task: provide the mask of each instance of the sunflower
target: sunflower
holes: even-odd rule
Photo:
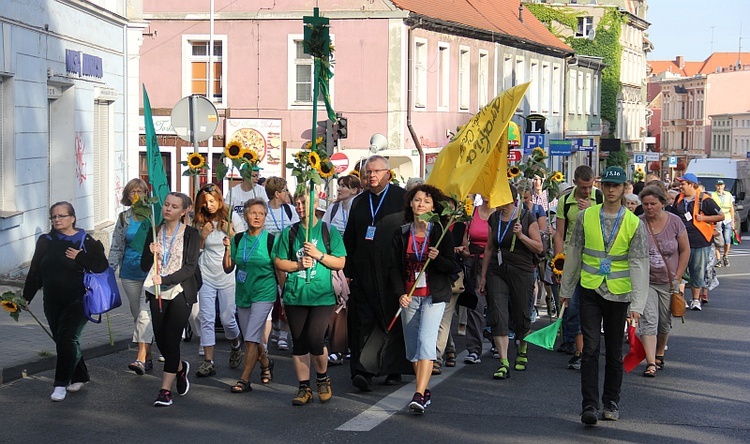
[[[507,174],[509,178],[515,178],[519,176],[520,176],[521,172],[520,168],[516,166],[512,166],[507,169]]]
[[[320,163],[320,158],[319,156],[316,152],[312,151],[308,154],[308,161],[311,167],[318,169],[318,167]]]
[[[550,178],[551,181],[558,182],[562,182],[564,179],[564,177],[562,173],[558,171],[559,172],[555,172]]]
[[[236,142],[233,142],[225,147],[224,153],[227,158],[233,159],[240,159],[243,154],[243,149],[241,145]]]
[[[205,158],[201,154],[197,153],[192,153],[188,155],[187,161],[187,165],[190,169],[195,170],[201,169],[205,167]]]
[[[469,198],[467,198],[464,202],[464,209],[465,213],[469,216],[473,215],[474,207],[474,203],[473,199]]]
[[[242,155],[245,159],[247,159],[249,163],[256,164],[258,163],[260,159],[258,154],[255,150],[251,149],[246,149],[248,150],[243,150]]]
[[[551,263],[552,270],[555,275],[561,276],[563,273],[564,264],[565,260],[565,254],[561,253],[554,256]]]
[[[306,153],[304,151],[300,151],[294,154],[294,158],[300,161],[305,157]]]
[[[535,147],[532,151],[532,156],[535,160],[539,161],[543,160],[547,158],[547,155],[543,148],[537,147]]]
[[[635,171],[639,174],[643,174],[644,172],[643,168],[641,167],[637,167]]]
[[[320,163],[319,167],[316,169],[319,174],[321,178],[327,178],[332,177],[335,173],[335,168],[330,161],[325,161]]]
[[[131,201],[131,205],[135,205],[140,199],[140,194],[138,193],[136,193],[135,196],[130,199]]]
[[[349,175],[354,176],[358,178],[360,177],[360,175],[359,171],[355,170],[352,170],[349,174]]]
[[[395,171],[391,169],[389,171],[389,181],[393,181],[397,177]]]
[[[14,313],[18,311],[18,306],[15,302],[8,300],[3,300],[1,303],[3,309],[10,313]]]

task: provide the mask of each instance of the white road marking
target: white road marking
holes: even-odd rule
[[[724,278],[742,277],[747,278],[750,274],[750,273],[744,273],[724,274],[718,274],[717,272],[717,277],[720,280]]]

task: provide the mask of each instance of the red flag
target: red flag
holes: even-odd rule
[[[646,353],[642,343],[635,333],[635,326],[631,323],[628,327],[628,341],[630,346],[630,350],[623,360],[623,364],[625,371],[629,373],[641,363],[646,357]]]

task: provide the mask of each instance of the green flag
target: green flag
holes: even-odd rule
[[[331,104],[330,95],[329,83],[333,73],[330,68],[330,62],[326,63],[320,58],[315,58],[315,64],[319,66],[317,70],[318,76],[317,81],[319,85],[321,94],[323,97],[327,115],[329,119],[335,122],[337,119],[336,114]]]
[[[561,326],[563,315],[565,310],[565,306],[563,306],[556,321],[550,325],[534,332],[527,334],[523,339],[524,341],[552,351]]]
[[[145,133],[147,148],[148,181],[151,187],[153,196],[158,197],[159,202],[154,205],[155,221],[157,225],[161,223],[162,215],[161,208],[168,193],[170,192],[168,179],[167,179],[154,127],[151,108],[145,85],[143,85],[143,98],[145,129]]]

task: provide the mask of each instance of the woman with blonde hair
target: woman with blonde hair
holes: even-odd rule
[[[210,183],[203,186],[198,192],[196,198],[193,226],[200,231],[202,252],[199,258],[199,264],[204,280],[199,292],[199,298],[201,333],[201,345],[205,352],[204,360],[196,374],[199,378],[216,375],[216,367],[214,362],[216,305],[218,299],[221,322],[226,336],[232,343],[229,361],[229,368],[237,368],[242,361],[242,353],[239,328],[235,318],[236,305],[234,300],[235,292],[235,283],[233,277],[224,272],[223,261],[225,250],[223,238],[234,234],[228,221],[229,210],[225,204],[220,188],[215,184]]]

